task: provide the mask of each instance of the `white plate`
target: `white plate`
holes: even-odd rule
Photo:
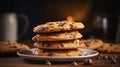
[[[93,50],[85,49],[81,49],[83,53],[82,56],[65,56],[67,57],[63,56],[65,57],[61,56],[52,56],[54,57],[50,56],[35,56],[32,54],[35,49],[33,48],[34,49],[24,50],[17,51],[17,55],[18,55],[23,58],[29,60],[35,60],[39,61],[37,60],[42,61],[48,61],[46,60],[53,61],[59,61],[57,62],[62,61],[63,63],[63,61],[65,62],[68,61],[66,62],[71,61],[80,61],[86,58],[90,58],[98,55],[99,53],[97,51]]]

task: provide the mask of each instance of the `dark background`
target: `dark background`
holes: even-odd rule
[[[31,40],[31,38],[36,34],[32,32],[33,28],[34,27],[39,24],[51,21],[59,21],[66,20],[67,16],[72,16],[73,18],[76,17],[75,20],[77,21],[81,21],[85,24],[86,28],[80,32],[83,34],[83,38],[85,38],[85,39],[94,37],[97,38],[97,37],[94,32],[95,32],[94,29],[95,29],[93,24],[93,20],[96,14],[105,15],[107,15],[107,17],[109,20],[109,31],[107,35],[107,39],[106,40],[110,42],[115,42],[116,35],[118,22],[119,21],[118,18],[120,14],[120,6],[118,1],[112,0],[0,0],[0,14],[2,14],[8,12],[15,12],[19,14],[26,14],[28,17],[30,23],[29,28],[23,38],[20,39],[20,41],[27,40]],[[88,5],[90,9],[86,12],[86,16],[81,19],[78,19],[81,18],[79,14],[82,6],[85,6],[86,3],[90,3],[90,5]],[[19,35],[22,31],[22,30],[24,22],[20,19],[21,23],[19,23]],[[75,15],[79,15],[78,18]],[[100,35],[103,32],[99,32]]]

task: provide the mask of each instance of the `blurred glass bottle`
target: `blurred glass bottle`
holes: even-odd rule
[[[94,16],[93,23],[93,30],[94,38],[102,39],[104,41],[108,41],[108,33],[109,29],[108,31],[109,25],[108,21],[109,23],[108,18],[106,14],[98,14]]]

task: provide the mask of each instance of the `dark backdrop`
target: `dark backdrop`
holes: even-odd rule
[[[63,8],[59,6],[64,6],[63,3],[67,5],[74,10],[72,7],[72,6],[76,7],[83,3],[85,2],[83,1],[91,1],[92,5],[89,17],[90,18],[89,22],[91,22],[91,20],[94,15],[94,14],[98,13],[102,14],[104,13],[108,13],[106,14],[110,16],[109,17],[112,23],[110,23],[112,31],[111,37],[113,41],[115,38],[117,27],[118,21],[117,16],[119,16],[120,12],[119,2],[118,2],[114,0],[0,0],[0,14],[7,12],[17,12],[18,14],[22,13],[27,15],[29,19],[30,24],[29,28],[27,32],[23,38],[20,40],[31,40],[31,38],[35,35],[32,31],[34,26],[35,26],[42,23],[50,21],[65,20],[68,15],[71,15],[71,10],[64,9],[63,10],[59,10],[59,8]],[[90,31],[86,31],[82,34],[86,36],[83,38],[88,38],[88,36],[92,34],[90,29]],[[23,27],[21,26],[23,25],[21,25],[19,29],[19,35],[21,32]],[[64,14],[64,11],[67,10],[68,12],[68,14]],[[22,24],[24,23],[20,23]]]

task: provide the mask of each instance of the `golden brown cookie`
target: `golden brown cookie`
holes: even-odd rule
[[[50,22],[36,26],[35,28],[34,26],[33,32],[38,33],[52,32],[64,31],[71,30],[75,30],[84,28],[84,25],[80,22],[74,22],[62,21],[59,21],[55,22]]]
[[[87,49],[96,49],[102,46],[103,45],[103,41],[99,39],[85,39],[87,40],[83,39],[85,40],[81,40],[86,46]]]
[[[36,42],[34,43],[34,47],[44,49],[71,49],[82,48],[86,48],[85,44],[80,41],[81,40],[75,39],[77,40],[65,41],[56,41],[50,42],[52,41],[44,42]]]
[[[70,40],[81,38],[83,36],[77,31],[66,31],[68,32],[63,32],[53,33],[43,34],[39,34],[33,37],[32,40],[35,41],[57,41]]]
[[[15,53],[19,50],[25,50],[30,49],[28,48],[30,47],[25,44],[18,43],[16,42],[11,42],[8,41],[4,42],[0,42],[0,54],[8,54]]]
[[[120,44],[107,43],[104,43],[103,46],[102,46],[99,48],[96,49],[100,52],[109,53],[120,53]]]
[[[33,53],[35,56],[81,56],[82,55],[82,51],[79,49],[73,49],[67,50],[69,49],[65,50],[44,50],[36,48],[35,52],[34,50]]]

